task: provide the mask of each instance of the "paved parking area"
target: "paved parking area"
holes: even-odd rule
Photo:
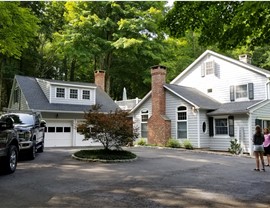
[[[219,207],[269,207],[270,201],[270,168],[265,172],[253,172],[255,162],[253,158],[204,153],[190,151],[147,148],[128,148],[138,155],[138,159],[130,163],[91,163],[74,160],[70,155],[79,149],[71,148],[48,148],[33,161],[20,161],[15,173],[10,175],[0,175],[0,208],[31,207],[35,208],[44,207],[142,207]]]

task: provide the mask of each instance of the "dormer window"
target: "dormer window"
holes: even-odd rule
[[[70,89],[70,98],[73,99],[78,99],[78,90],[76,89]]]
[[[59,98],[65,98],[65,88],[56,88],[56,97]]]
[[[91,99],[90,98],[90,91],[88,90],[83,90],[82,93],[82,99],[87,100]]]

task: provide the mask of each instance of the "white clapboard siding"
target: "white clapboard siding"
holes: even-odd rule
[[[174,82],[176,84],[186,86],[193,87],[199,90],[213,98],[222,103],[230,102],[230,86],[252,83],[254,84],[254,100],[260,100],[265,99],[266,95],[266,86],[267,78],[263,75],[257,73],[248,69],[227,61],[210,54],[199,62],[184,75]],[[202,64],[203,64],[207,61],[214,61],[217,72],[216,76],[215,74],[202,76],[201,71]],[[212,89],[212,92],[208,93],[208,89]],[[243,99],[240,101],[244,101]]]
[[[9,103],[10,103],[9,105],[9,109],[14,110],[29,110],[28,105],[25,98],[24,94],[22,93],[16,80],[15,81],[12,88],[11,93],[10,99],[11,97],[11,99]],[[20,102],[14,102],[14,97],[15,89],[18,89],[19,91],[18,100]]]
[[[45,95],[49,102],[50,98],[50,86],[51,86],[49,82],[45,80],[37,79],[36,78],[37,82],[41,88]]]
[[[192,112],[192,106],[188,103],[172,93],[166,90],[166,115],[171,121],[171,137],[173,138],[177,138],[177,108],[181,106],[185,106],[187,109],[187,139],[189,139],[193,146],[197,148],[198,141],[197,122],[197,116],[196,112]]]
[[[200,115],[200,122],[199,126],[200,134],[200,148],[209,148],[209,127],[208,118],[206,114],[207,113],[206,110],[201,110],[199,111]],[[203,132],[203,122],[207,123],[206,124],[206,130],[207,131]]]

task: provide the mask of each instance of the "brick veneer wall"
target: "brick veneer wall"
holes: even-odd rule
[[[152,82],[152,116],[149,118],[148,123],[148,143],[150,144],[165,145],[171,135],[171,122],[167,117],[165,114],[165,107],[166,103],[165,98],[165,91],[163,85],[165,84],[166,80],[166,67],[157,65],[151,68]]]
[[[103,70],[96,70],[95,73],[95,84],[100,87],[104,90],[105,90],[105,71]]]

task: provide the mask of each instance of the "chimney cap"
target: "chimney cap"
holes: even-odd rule
[[[159,65],[155,65],[150,68],[152,69],[158,69],[158,68],[166,70],[168,68],[165,66]]]
[[[105,70],[95,70],[95,73],[105,73]]]

